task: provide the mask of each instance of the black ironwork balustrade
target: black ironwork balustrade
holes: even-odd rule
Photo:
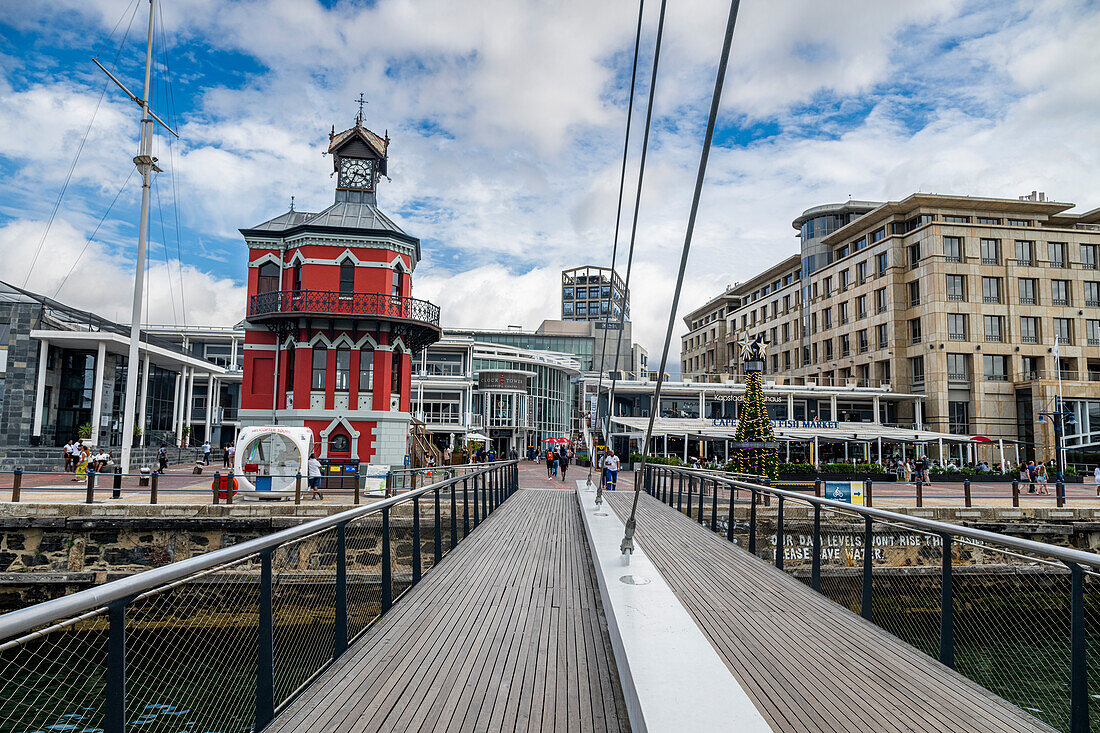
[[[382,293],[342,293],[338,291],[283,290],[257,294],[250,297],[248,314],[250,318],[283,314],[292,315],[307,314],[360,316],[398,319],[439,326],[440,307],[430,302],[405,296],[395,296]]]

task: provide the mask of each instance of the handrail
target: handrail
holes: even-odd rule
[[[950,523],[892,512],[872,507],[866,507],[757,484],[730,479],[676,466],[656,466],[664,469],[698,476],[746,490],[767,493],[787,499],[793,499],[833,509],[886,521],[901,523],[936,534],[950,534],[984,542],[998,544],[1022,551],[1044,554],[1064,562],[1088,566],[1100,571],[1100,554],[1086,552]]]
[[[0,639],[5,639],[63,618],[68,618],[113,602],[130,598],[140,593],[212,568],[232,562],[323,530],[339,526],[363,517],[379,513],[385,509],[403,503],[427,493],[493,470],[500,466],[490,466],[476,472],[438,482],[360,507],[355,508],[234,545],[143,572],[66,596],[41,603],[0,616]]]
[[[319,313],[327,314],[370,315],[398,318],[409,321],[426,323],[439,328],[440,307],[431,302],[406,296],[396,296],[384,293],[370,293],[358,292],[346,294],[336,291],[308,290],[278,290],[250,296],[248,314],[251,318],[279,314]]]

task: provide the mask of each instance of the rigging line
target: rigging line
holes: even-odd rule
[[[107,46],[120,26],[123,19],[125,19],[127,11],[133,6],[133,10],[131,13],[130,23],[127,28],[127,36],[138,8],[139,0],[132,0],[132,3],[125,8],[109,34],[100,45],[100,46],[93,58],[98,58],[99,56]],[[117,63],[117,55],[116,60]]]
[[[657,81],[666,7],[667,0],[662,0],[657,31],[641,153],[637,186],[632,219],[631,233],[629,243],[626,274],[624,282],[624,291],[629,294],[640,206],[648,148]],[[614,390],[617,384],[618,374],[617,370],[612,376],[608,401],[608,416],[606,432],[610,437]],[[618,333],[616,339],[616,351],[615,362],[617,366],[621,353],[623,327],[625,322],[626,302],[620,314]]]
[[[76,167],[106,94],[110,81],[105,81],[102,90],[87,126],[75,152],[73,159],[36,248],[31,260],[21,288],[26,288],[60,207],[69,186]],[[134,10],[125,34],[120,42],[114,61],[116,66],[134,20],[139,4],[135,1]]]
[[[153,182],[153,189],[156,195],[158,214],[160,222],[161,232],[161,239],[164,255],[166,267],[166,274],[168,282],[170,294],[170,300],[173,312],[173,322],[178,326],[178,315],[176,311],[174,296],[174,288],[172,282],[172,276],[169,258],[164,219],[163,208],[156,179],[154,177]]]
[[[127,177],[122,184],[93,231],[87,239],[83,248],[78,256],[73,262],[68,272],[54,291],[52,298],[57,299],[59,293],[77,266],[117,201],[126,187],[136,170],[136,168],[132,168]]]
[[[731,0],[721,55],[718,65],[710,110],[700,158],[694,191],[672,304],[670,309],[660,368],[655,389],[654,404],[657,409],[651,409],[648,425],[642,449],[642,458],[639,479],[635,487],[631,512],[627,522],[621,548],[622,553],[633,552],[633,537],[636,525],[636,512],[650,444],[659,402],[676,315],[688,259],[717,116],[719,110],[725,77],[740,0]]]
[[[180,210],[179,165],[181,156],[173,138],[170,135],[167,141],[171,166],[171,177],[174,226],[176,231],[177,271],[180,293],[180,311],[183,327],[187,327],[187,314],[185,294],[185,282],[183,274],[182,245],[182,230]],[[164,66],[167,92],[166,106],[171,121],[179,120],[174,93],[173,77],[168,52],[168,45],[163,22],[163,4],[157,6],[162,37],[161,49]]]
[[[626,128],[616,215],[611,263],[611,286],[609,302],[609,313],[613,312],[614,296],[614,281],[625,181],[635,91],[644,5],[645,0],[639,0],[639,7],[627,113]],[[604,371],[602,362],[596,393],[596,416],[598,421],[600,395]],[[607,329],[605,324],[601,352],[601,360],[607,352]],[[596,456],[592,454],[589,461],[587,483],[591,484],[592,471]],[[613,367],[618,370],[617,359]]]

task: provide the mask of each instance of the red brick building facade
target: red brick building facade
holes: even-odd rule
[[[331,136],[329,149],[338,178],[334,205],[318,213],[291,210],[255,227],[240,230],[249,249],[248,299],[241,405],[241,425],[301,425],[312,429],[321,458],[356,458],[365,463],[400,465],[405,456],[410,415],[411,356],[439,338],[439,307],[411,297],[411,276],[420,258],[420,241],[404,232],[376,207],[376,189],[379,178],[387,174],[389,141],[356,123],[353,128]]]

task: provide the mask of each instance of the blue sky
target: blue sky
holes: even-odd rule
[[[163,0],[157,36],[173,80],[159,52],[152,102],[182,135],[177,143],[158,135],[157,150],[164,169],[153,192],[147,321],[230,324],[243,313],[244,247],[236,231],[285,211],[293,194],[299,209],[318,210],[332,202],[331,162],[322,156],[330,126],[350,127],[359,91],[367,95],[366,126],[391,135],[391,181],[381,183],[380,206],[422,241],[424,259],[414,277],[414,293],[442,304],[445,324],[496,327],[536,324],[557,314],[556,281],[562,267],[610,261],[636,3],[391,0],[369,3],[302,0]],[[804,208],[845,199],[898,199],[918,190],[1012,197],[1037,189],[1086,209],[1100,205],[1100,43],[1100,5],[1096,2],[893,2],[744,2],[681,312],[797,249],[791,222]],[[133,175],[92,241],[88,239],[131,170],[138,134],[136,108],[109,84],[62,205],[44,241],[45,224],[106,83],[90,60],[94,55],[139,92],[146,0],[76,0],[36,3],[0,0],[0,250],[11,264],[3,278],[111,317],[127,318],[140,189]],[[725,0],[670,2],[632,285],[637,335],[652,354],[658,349],[686,218],[725,13]],[[632,198],[658,1],[647,1],[633,162],[628,169],[627,200]]]

